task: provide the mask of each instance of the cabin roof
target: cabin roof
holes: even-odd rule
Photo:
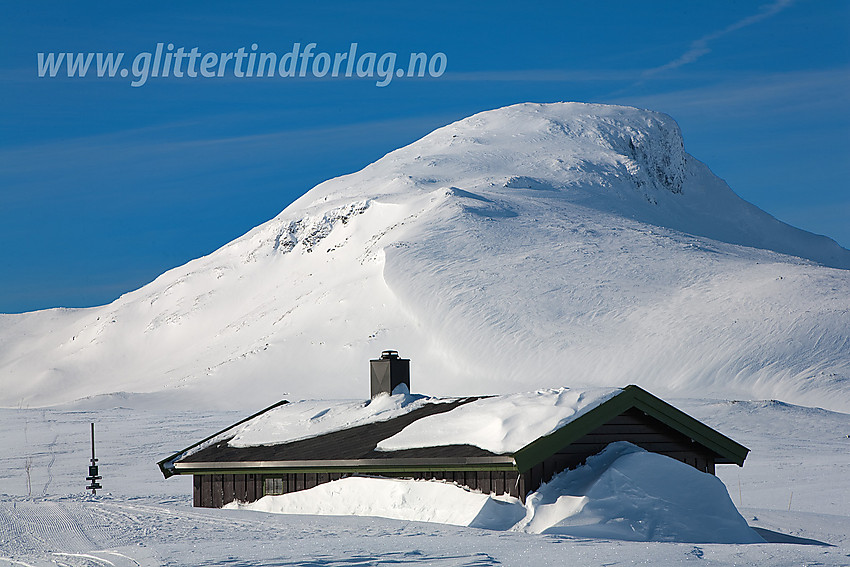
[[[521,449],[514,454],[518,469],[524,471],[617,416],[632,408],[636,409],[681,433],[715,453],[718,458],[716,462],[742,466],[748,453],[749,449],[635,385],[629,385],[623,389],[621,393],[603,402],[592,410],[576,418],[554,432],[536,440]]]
[[[426,431],[440,423],[465,423],[465,417],[496,407],[507,396],[495,396],[445,399],[415,399],[415,404],[354,421],[353,425],[326,428],[313,436],[306,436],[297,431],[283,432],[282,442],[253,445],[233,443],[239,434],[273,412],[291,410],[286,401],[280,402],[158,462],[160,468],[166,478],[175,474],[196,474],[218,472],[288,471],[317,472],[352,470],[367,473],[445,469],[464,470],[516,470],[523,472],[627,410],[634,408],[679,432],[714,453],[719,463],[743,464],[748,449],[633,384],[621,389],[595,390],[573,408],[562,409],[563,417],[547,430],[531,429],[510,444],[493,445],[475,439],[474,424],[469,424],[470,433],[448,434],[449,441],[410,443],[411,435],[402,433],[416,427]],[[536,411],[534,405],[524,405],[514,409],[526,415],[525,423],[533,423]],[[390,450],[378,447],[391,439],[401,439],[401,448]],[[560,416],[548,406],[540,409],[551,420]],[[524,426],[516,420],[508,419],[505,423]],[[578,390],[579,401],[585,393]],[[452,422],[452,416],[463,418]]]

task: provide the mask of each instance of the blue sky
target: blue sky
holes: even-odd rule
[[[17,312],[58,306],[79,307],[103,304],[154,279],[165,270],[208,253],[273,216],[320,181],[358,169],[442,125],[482,110],[520,102],[581,101],[626,104],[667,112],[680,123],[688,151],[707,164],[741,196],[788,223],[832,238],[850,249],[850,110],[850,2],[797,1],[769,2],[558,2],[523,5],[501,2],[471,3],[434,1],[408,6],[391,2],[261,3],[151,3],[141,6],[47,2],[5,4],[0,24],[0,263],[0,312]],[[448,67],[442,77],[401,78],[380,89],[373,78],[154,78],[135,89],[128,78],[38,78],[37,52],[124,52],[130,60],[139,52],[152,52],[160,41],[204,52],[232,52],[257,42],[260,51],[286,53],[297,43],[317,43],[316,51],[343,52],[355,41],[362,51],[395,52],[404,60],[410,52],[445,53]]]

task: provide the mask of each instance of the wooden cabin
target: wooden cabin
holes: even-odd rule
[[[676,459],[712,475],[716,464],[742,464],[750,450],[633,384],[621,389],[613,389],[604,400],[560,424],[557,429],[530,441],[516,451],[496,453],[469,443],[427,446],[398,450],[378,450],[378,445],[419,420],[456,411],[465,405],[499,397],[474,397],[435,401],[398,416],[286,442],[253,446],[230,446],[239,428],[271,412],[288,410],[284,400],[157,463],[166,478],[175,475],[194,475],[194,506],[219,507],[234,500],[250,503],[266,495],[278,495],[303,490],[350,475],[379,475],[384,477],[446,480],[485,493],[508,494],[522,499],[560,472],[577,467],[615,441],[628,441],[647,450]],[[409,371],[391,350],[372,364],[372,397],[395,390],[399,384],[409,385]]]

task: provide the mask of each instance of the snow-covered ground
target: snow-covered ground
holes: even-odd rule
[[[0,565],[62,566],[127,565],[323,565],[336,566],[365,565],[563,565],[565,557],[580,565],[629,565],[634,564],[705,565],[850,565],[850,415],[774,402],[742,402],[684,399],[671,402],[753,449],[744,467],[718,466],[718,474],[744,518],[768,540],[778,540],[784,533],[790,542],[734,545],[639,542],[548,534],[538,534],[369,517],[283,515],[241,510],[192,509],[190,477],[163,479],[155,463],[159,459],[244,417],[242,412],[212,412],[145,409],[146,400],[124,400],[131,408],[88,408],[83,404],[61,409],[2,409],[0,418]],[[89,422],[97,422],[98,451],[105,490],[94,497],[83,492],[89,456]],[[31,497],[27,497],[27,464],[28,460]]]

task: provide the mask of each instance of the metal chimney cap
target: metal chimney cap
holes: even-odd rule
[[[399,354],[398,351],[394,350],[384,350],[381,354],[381,359],[395,359],[399,358]]]

